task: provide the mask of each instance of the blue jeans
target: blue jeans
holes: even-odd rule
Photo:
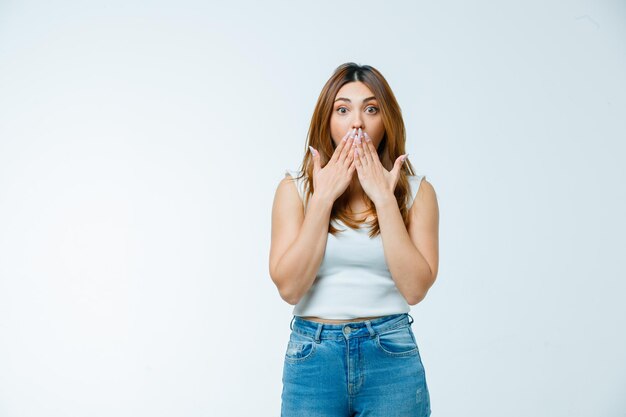
[[[427,417],[431,414],[429,393],[418,347],[411,326],[413,319],[407,312],[369,320],[339,324],[319,323],[293,316],[290,337],[284,359],[281,417],[350,417],[354,416],[385,417]]]

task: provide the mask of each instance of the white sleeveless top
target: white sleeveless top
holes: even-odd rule
[[[328,319],[350,319],[404,313],[410,312],[410,306],[396,287],[385,260],[381,235],[371,239],[368,234],[369,226],[364,223],[359,230],[352,229],[339,220],[333,220],[333,225],[342,231],[335,236],[329,233],[323,259],[314,282],[308,291],[293,308],[293,316],[312,316]],[[407,176],[410,186],[410,195],[408,207],[412,205],[424,175]],[[300,178],[296,183],[301,199],[304,195],[306,178]],[[299,172],[286,169],[286,173],[296,178]]]

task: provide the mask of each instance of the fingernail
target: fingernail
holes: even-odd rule
[[[315,157],[315,151],[313,147],[311,146],[309,146],[310,150],[313,156],[314,155]]]
[[[371,142],[371,138],[369,136],[366,132],[364,132],[364,136],[366,141],[369,142]]]
[[[351,131],[350,136],[352,138],[354,137],[356,132],[356,128],[355,128]]]

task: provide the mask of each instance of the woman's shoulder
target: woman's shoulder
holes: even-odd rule
[[[297,177],[301,176],[301,171],[299,170],[295,170],[287,168],[284,172],[285,176],[289,175],[290,176],[295,179]]]
[[[426,175],[417,173],[413,175],[407,175],[408,180],[410,188],[409,197],[410,195],[409,202],[407,207],[411,207],[416,197],[422,183],[425,179]]]
[[[419,188],[419,186],[421,183],[424,178],[425,180],[426,175],[417,173],[413,174],[415,175],[407,175],[407,178],[409,182],[409,184],[412,188],[415,187]]]
[[[291,181],[295,182],[295,184],[301,199],[304,199],[305,184],[306,176],[299,170],[295,170],[287,168],[284,172],[284,177],[282,181],[292,182]]]

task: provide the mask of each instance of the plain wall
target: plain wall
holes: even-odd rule
[[[273,194],[286,169],[297,169],[302,159],[311,115],[321,88],[337,66],[350,61],[379,68],[393,88],[404,114],[410,162],[436,188],[440,210],[440,259],[438,279],[426,298],[410,310],[430,391],[433,417],[483,416],[626,417],[626,269],[621,259],[626,248],[626,170],[626,4],[622,1],[590,1],[289,2],[115,1],[5,1],[0,3],[0,415],[4,417],[117,416],[279,416],[282,368],[293,307],[281,300],[268,272]]]

